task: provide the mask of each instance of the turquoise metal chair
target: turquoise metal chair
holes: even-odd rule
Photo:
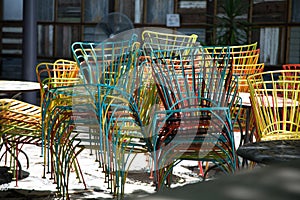
[[[156,92],[155,85],[151,85],[151,81],[147,78],[152,78],[149,69],[141,65],[139,43],[136,42],[136,36],[134,35],[129,40],[115,41],[108,41],[100,43],[93,43],[77,42],[72,45],[73,54],[80,67],[80,74],[87,92],[92,100],[93,107],[92,112],[96,114],[97,126],[94,130],[99,134],[99,143],[100,163],[106,175],[106,180],[108,187],[115,196],[121,197],[124,193],[124,187],[128,171],[130,164],[136,153],[146,153],[151,151],[151,142],[144,129],[145,125],[150,121],[147,109],[156,101]]]
[[[238,166],[237,157],[235,152],[232,116],[231,112],[237,101],[237,81],[232,74],[231,69],[227,68],[231,61],[229,47],[227,53],[208,53],[203,46],[194,48],[179,48],[171,51],[163,50],[152,51],[150,56],[154,79],[158,89],[158,93],[164,110],[155,112],[153,119],[152,134],[151,136],[154,149],[153,153],[155,177],[156,186],[158,190],[164,185],[170,185],[172,172],[173,167],[182,160],[188,160],[209,161],[226,173],[233,173]]]

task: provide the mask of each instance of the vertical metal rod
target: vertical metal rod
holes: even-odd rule
[[[36,81],[36,78],[35,67],[37,63],[37,29],[36,4],[36,0],[24,0],[23,3],[23,66],[22,71],[24,81],[25,80],[32,81]],[[30,103],[36,104],[37,102],[37,93],[35,92],[30,92],[28,93],[24,93],[23,96],[23,100]]]

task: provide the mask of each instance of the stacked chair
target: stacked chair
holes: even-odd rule
[[[175,34],[161,33],[147,30],[142,33],[143,46],[143,50],[147,58],[150,58],[150,63],[156,62],[161,56],[164,61],[174,60],[178,59],[178,63],[181,63],[180,59],[177,54],[179,49],[181,49],[180,56],[184,57],[190,55],[190,51],[194,51],[190,48],[185,47],[196,47],[201,45],[196,42],[198,36],[192,35],[185,35]],[[231,49],[224,47],[205,47],[206,56],[214,56],[229,53]],[[232,81],[228,79],[232,74],[227,77],[226,82],[232,84],[229,91],[228,88],[228,94],[233,92],[232,100],[236,99],[233,96],[236,95],[237,81],[234,77]],[[204,174],[202,167],[202,161],[206,159],[199,159],[198,157],[199,163],[199,169],[200,173],[204,178],[207,176],[207,172],[216,167],[217,165],[208,168],[208,163]],[[230,114],[234,122],[237,118],[236,112],[237,113],[239,112],[239,108],[234,107],[240,107],[235,104],[228,107],[231,107],[233,112],[230,113]],[[166,99],[160,97],[160,109],[162,113],[166,109]],[[156,173],[157,188],[160,188],[162,181],[161,181],[164,176],[159,173]],[[171,177],[172,171],[172,165],[170,165],[168,175],[168,179]],[[156,83],[161,97],[163,96],[162,91],[160,92],[161,84]],[[186,84],[194,85],[192,79],[194,78],[190,78]],[[213,52],[209,51],[206,53],[207,49],[213,50]],[[168,184],[170,184],[170,180],[165,180]],[[232,71],[228,70],[229,72],[228,74],[226,71],[226,75],[231,73]],[[225,63],[219,63],[219,67]],[[223,69],[228,69],[226,65]],[[231,62],[226,64],[231,65],[232,60]],[[213,64],[208,62],[207,64],[209,65]],[[183,62],[189,62],[187,59],[186,61]],[[224,50],[221,53],[220,50]],[[162,169],[161,173],[164,173]],[[152,68],[153,73],[154,75],[154,71]],[[249,45],[249,50],[251,47]],[[257,44],[253,44],[254,46]],[[229,97],[230,95],[226,96]],[[155,54],[152,53],[155,52]]]
[[[156,101],[156,90],[155,85],[151,85],[149,70],[139,63],[144,61],[139,59],[141,54],[137,40],[137,36],[135,34],[127,40],[117,41],[107,41],[100,43],[77,42],[73,43],[72,48],[74,57],[80,67],[80,73],[87,92],[92,100],[93,105],[93,109],[98,127],[93,127],[93,136],[98,135],[99,141],[100,165],[103,169],[108,188],[114,196],[121,198],[124,194],[124,187],[129,167],[137,153],[147,153],[152,151],[151,141],[146,130],[149,125],[149,112]]]
[[[232,74],[238,77],[238,92],[244,92],[249,93],[248,84],[246,78],[250,75],[261,72],[263,72],[264,68],[264,63],[259,63],[260,49],[257,49],[257,42],[249,44],[230,46],[230,50],[232,61],[233,59],[232,66]],[[244,142],[254,134],[256,137],[254,126],[253,116],[247,117],[248,113],[247,108],[241,108],[239,116],[237,122],[234,127],[235,130],[240,132],[241,136],[240,145]],[[217,52],[223,52],[222,48],[215,48],[214,51]],[[246,133],[247,126],[250,126],[251,133]],[[246,121],[250,118],[250,122]],[[212,50],[208,49],[209,53]]]
[[[295,74],[294,70],[298,70],[298,72],[300,68],[300,64],[284,64],[283,66],[282,64],[282,68],[283,70],[287,70],[288,71],[284,71],[284,73],[287,80],[288,76],[292,77],[291,78],[291,81],[295,79]],[[290,74],[288,70],[292,70],[290,72]],[[300,96],[298,99],[300,100]]]
[[[247,77],[250,75],[263,72],[264,70],[264,63],[259,63],[255,64],[255,63],[253,64],[235,64],[234,67],[234,73],[238,78],[239,82],[238,86],[239,88],[239,92],[249,92],[249,87],[247,81]]]
[[[27,169],[29,166],[29,162],[27,154],[22,150],[23,144],[31,144],[39,146],[41,145],[41,108],[38,106],[29,103],[14,99],[0,99],[0,127],[1,143],[1,147],[5,146],[5,150],[3,155],[0,156],[2,160],[5,156],[5,161],[10,155],[10,167],[13,172],[13,177],[16,181],[16,186],[18,186],[18,180],[22,175],[22,165],[18,158],[19,158],[19,154],[23,154],[27,160]]]
[[[300,139],[299,129],[300,130],[300,114],[299,106],[300,84],[299,70],[279,70],[275,71],[271,71],[255,74],[248,77],[247,80],[249,85],[251,102],[252,104],[252,110],[255,117],[257,131],[259,136],[258,140],[281,140],[285,139],[289,140],[296,139]]]
[[[162,50],[161,51],[160,53],[166,53],[166,49],[171,55],[175,53],[178,48],[200,46],[200,45],[197,41],[198,36],[194,34],[190,35],[186,35],[177,33],[175,32],[171,33],[167,32],[161,32],[146,30],[145,29],[142,33],[142,48],[144,57],[148,59],[148,62],[152,62],[149,59],[152,51]],[[202,162],[199,162],[199,175],[201,176],[205,175],[203,173],[202,166]],[[150,177],[153,178],[153,170],[150,169],[151,172]],[[189,53],[188,50],[184,53],[187,54]],[[160,109],[164,109],[163,107]]]
[[[45,178],[46,165],[48,168],[48,172],[51,172],[51,176],[57,184],[58,191],[64,197],[68,197],[68,182],[71,168],[75,170],[80,181],[84,181],[77,162],[76,157],[82,150],[82,147],[79,145],[80,141],[76,141],[73,135],[73,116],[71,110],[71,102],[70,98],[64,95],[61,91],[72,91],[72,85],[79,83],[78,72],[78,68],[75,61],[62,60],[58,60],[53,63],[41,63],[37,65],[37,76],[41,86],[40,89],[41,106],[32,105],[23,101],[12,99],[0,99],[0,105],[1,118],[0,120],[2,141],[6,148],[5,157],[9,152],[12,158],[11,167],[15,172],[16,184],[20,175],[21,169],[21,164],[17,156],[21,153],[26,156],[28,166],[28,157],[22,149],[24,144],[31,144],[41,146],[42,151],[41,155],[44,156],[44,167],[43,177]],[[63,88],[57,94],[58,88]]]
[[[245,51],[232,53],[233,57],[233,74],[237,76],[238,77],[239,87],[239,92],[243,92],[250,93],[247,81],[247,77],[250,75],[255,74],[261,72],[263,72],[264,68],[264,63],[259,63],[260,48],[255,50]],[[241,136],[240,145],[245,142],[248,142],[249,139],[252,140],[253,134],[256,136],[254,125],[253,116],[247,117],[248,113],[247,108],[242,108],[240,111],[240,115],[237,121],[241,132]],[[248,130],[252,132],[246,133],[247,128],[246,127],[246,126],[249,126]],[[246,121],[249,120],[251,121]],[[236,130],[236,125],[235,128]]]
[[[42,110],[41,114],[42,118],[41,125],[42,129],[41,133],[42,149],[41,153],[44,157],[44,168],[43,177],[46,178],[46,171],[50,174],[50,178],[53,179],[56,184],[60,194],[64,197],[69,198],[68,187],[69,176],[72,169],[76,172],[76,175],[80,182],[83,181],[85,187],[86,187],[80,168],[77,158],[77,155],[83,150],[83,146],[80,143],[81,141],[77,139],[77,135],[74,130],[75,126],[74,120],[77,116],[72,111],[74,97],[73,92],[75,86],[80,83],[81,80],[78,76],[79,69],[76,62],[67,60],[60,59],[52,63],[39,63],[36,68],[36,72],[38,80],[41,86],[41,104]]]
[[[237,98],[237,84],[233,81],[232,73],[227,68],[230,64],[230,56],[229,47],[227,53],[208,53],[203,47],[192,47],[188,48],[180,48],[169,50],[153,50],[150,55],[151,61],[150,63],[160,99],[163,109],[154,113],[151,136],[154,149],[152,154],[154,162],[155,180],[156,186],[159,191],[164,185],[171,185],[172,168],[182,160],[189,160],[208,161],[213,163],[226,173],[233,173],[238,166],[235,150],[231,117],[231,108],[236,102]]]

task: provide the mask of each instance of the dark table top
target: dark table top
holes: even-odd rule
[[[270,164],[283,162],[295,160],[300,159],[300,140],[277,140],[273,141],[264,141],[252,143],[247,143],[242,146],[238,147],[237,154],[245,159],[264,164]]]
[[[300,192],[299,188],[300,184],[300,160],[295,160],[277,164],[264,166],[260,167],[258,166],[252,170],[247,169],[238,171],[233,175],[225,176],[221,176],[214,180],[184,185],[186,186],[171,188],[166,188],[163,190],[154,194],[150,194],[143,196],[139,193],[131,198],[124,198],[127,200],[133,200],[141,198],[144,200],[197,200],[201,199],[210,200],[274,200],[300,200]]]

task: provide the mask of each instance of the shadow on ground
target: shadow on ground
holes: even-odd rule
[[[55,195],[56,194],[50,191],[44,191],[28,190],[20,189],[16,188],[16,189],[7,188],[7,184],[13,181],[13,176],[8,167],[2,166],[0,168],[0,199],[11,200],[47,200],[54,199]],[[29,172],[22,171],[22,177],[19,178],[21,179],[25,178],[29,176]]]

